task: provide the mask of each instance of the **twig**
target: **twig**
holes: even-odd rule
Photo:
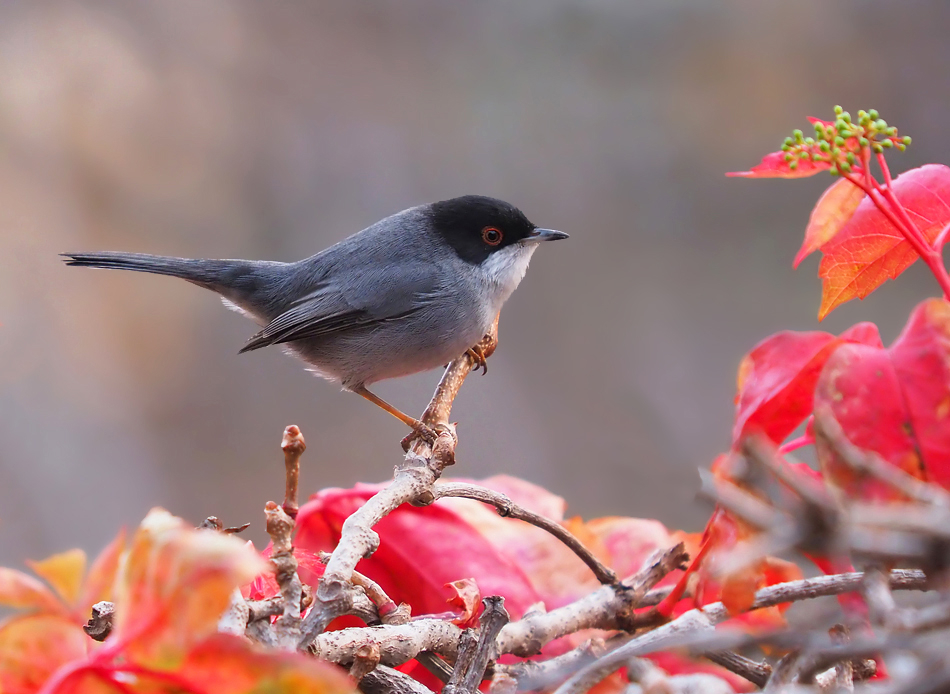
[[[452,677],[443,690],[443,694],[476,694],[489,662],[496,656],[496,639],[501,629],[509,620],[509,616],[504,607],[504,598],[497,596],[491,596],[481,600],[484,607],[479,619],[480,625],[476,644],[471,657],[467,657],[465,663],[462,662],[462,650]]]
[[[275,578],[280,589],[283,610],[274,625],[278,643],[282,648],[296,650],[300,636],[301,624],[301,609],[302,587],[297,572],[297,561],[293,554],[292,537],[295,521],[275,502],[270,501],[265,505],[266,529],[272,541],[272,551],[270,559],[275,569]]]
[[[359,679],[358,688],[364,694],[434,694],[431,690],[407,675],[384,665],[379,665]]]
[[[593,572],[601,584],[610,585],[617,583],[618,579],[615,573],[601,562],[571,533],[562,525],[552,520],[523,508],[513,502],[505,495],[477,485],[466,483],[453,482],[436,484],[432,490],[433,498],[458,497],[474,499],[495,507],[500,516],[520,520],[540,528],[553,535],[571,549]]]
[[[286,474],[285,497],[283,505],[284,512],[292,519],[296,519],[299,508],[298,501],[298,488],[300,464],[300,458],[306,449],[306,442],[299,428],[295,425],[290,425],[284,429],[281,447],[284,453]]]
[[[633,628],[634,620],[633,609],[638,607],[644,595],[669,572],[681,566],[686,556],[682,543],[649,559],[643,569],[632,579],[613,586],[604,586],[585,597],[563,607],[544,613],[529,615],[518,621],[510,623],[503,628],[498,638],[499,653],[512,653],[519,656],[526,657],[537,654],[545,644],[564,635],[591,628],[612,630]]]
[[[642,655],[673,646],[685,645],[685,636],[694,637],[710,631],[718,624],[732,616],[720,601],[687,612],[676,619],[652,631],[637,637],[581,670],[556,690],[555,694],[581,694],[615,670],[623,665],[628,658]],[[855,591],[859,589],[864,574],[858,572],[807,579],[770,586],[757,591],[750,611],[785,603]],[[920,571],[897,570],[890,573],[890,586],[897,589],[922,589],[926,587],[926,576]]]
[[[764,687],[772,674],[772,667],[767,663],[752,660],[732,651],[714,651],[703,654],[705,658],[755,684],[760,687]]]
[[[318,634],[313,640],[311,651],[318,658],[341,664],[351,664],[359,648],[370,643],[378,644],[380,651],[380,663],[392,666],[399,665],[413,658],[422,651],[433,651],[454,660],[457,656],[459,639],[461,631],[456,625],[436,619],[420,619],[404,625],[387,625],[372,627],[356,627]]]
[[[558,656],[542,661],[526,660],[510,665],[496,666],[496,670],[500,670],[517,680],[519,690],[542,690],[559,681],[600,657],[606,652],[607,648],[603,639],[597,638],[587,641],[578,647]]]

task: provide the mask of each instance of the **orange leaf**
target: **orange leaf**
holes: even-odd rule
[[[61,615],[35,614],[14,618],[4,623],[0,629],[0,690],[6,694],[36,692],[55,670],[69,661],[85,657],[90,639],[78,625]]]
[[[266,653],[256,650],[242,638],[220,634],[209,638],[191,651],[176,675],[200,691],[212,691],[218,694],[244,694],[248,692],[264,692],[275,694],[356,694],[351,679],[333,665],[296,653]]]
[[[210,531],[197,530],[162,509],[153,509],[143,521],[135,535],[116,584],[116,620],[112,638],[124,643],[123,655],[143,665],[174,666],[190,646],[215,632],[218,620],[228,603],[233,590],[251,579],[267,567],[267,562],[237,538]]]
[[[843,177],[829,187],[821,197],[811,213],[803,244],[793,262],[793,267],[797,268],[803,259],[830,241],[851,218],[865,195],[864,191]]]
[[[452,621],[463,628],[475,626],[477,622],[476,616],[481,603],[481,595],[477,584],[473,578],[466,578],[444,584],[456,594],[446,600],[449,604],[460,609],[462,613]]]
[[[91,566],[87,576],[83,590],[83,597],[78,606],[84,609],[100,601],[113,599],[112,592],[120,557],[125,545],[125,532],[123,529],[100,553]]]
[[[78,598],[82,584],[86,563],[86,553],[80,549],[73,549],[65,552],[53,555],[41,561],[26,561],[27,565],[38,575],[48,582],[67,605],[73,605]]]
[[[22,609],[30,609],[54,613],[60,613],[64,611],[63,606],[50,589],[38,580],[22,572],[0,566],[0,605]]]
[[[822,301],[818,316],[820,320],[836,307],[852,299],[865,297],[889,278],[894,279],[910,266],[919,256],[896,227],[879,211],[869,197],[865,196],[848,222],[841,228],[836,236],[822,247],[823,257],[818,271],[823,281]],[[929,164],[906,172],[893,180],[893,192],[928,243],[932,243],[943,227],[950,223],[950,168],[942,165]]]

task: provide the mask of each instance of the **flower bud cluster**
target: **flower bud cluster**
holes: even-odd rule
[[[830,174],[835,175],[849,174],[855,171],[861,171],[862,153],[868,150],[880,155],[887,149],[895,148],[903,152],[911,142],[911,137],[899,137],[896,127],[890,126],[881,118],[876,110],[859,110],[855,121],[841,106],[835,106],[835,122],[812,119],[815,137],[806,137],[801,130],[794,130],[791,136],[786,138],[782,147],[784,158],[791,170],[796,170],[801,160],[830,164]]]

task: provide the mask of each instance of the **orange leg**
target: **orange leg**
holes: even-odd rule
[[[352,391],[366,399],[392,415],[404,423],[430,443],[434,443],[436,436],[435,432],[427,425],[421,421],[407,415],[377,396],[361,385],[353,388]]]

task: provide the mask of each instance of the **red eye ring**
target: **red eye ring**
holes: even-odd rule
[[[485,227],[482,231],[482,238],[485,243],[491,246],[497,246],[503,241],[503,233],[498,228],[492,227]]]

